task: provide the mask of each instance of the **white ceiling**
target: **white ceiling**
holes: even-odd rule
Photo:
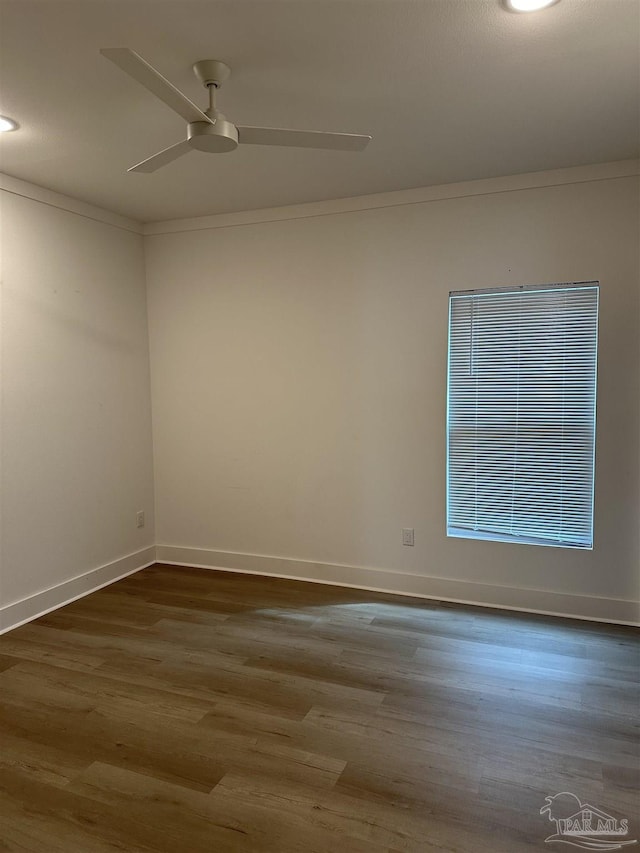
[[[636,157],[639,149],[639,0],[566,0],[532,15],[507,13],[499,0],[2,0],[0,7],[0,112],[20,121],[20,131],[1,136],[0,168],[7,173],[144,222],[289,204]],[[194,60],[220,58],[232,66],[232,76],[221,91],[219,106],[236,123],[372,134],[373,140],[363,154],[244,146],[232,153],[213,155],[195,151],[153,174],[127,174],[126,168],[185,136],[182,119],[100,55],[99,47],[132,47],[202,107],[208,96],[190,71]]]

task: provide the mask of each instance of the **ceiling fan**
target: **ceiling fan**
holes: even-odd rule
[[[202,60],[193,64],[193,72],[209,91],[209,106],[204,111],[200,109],[139,55],[129,48],[105,48],[99,52],[142,85],[187,121],[187,138],[167,148],[129,168],[129,172],[152,172],[194,149],[212,153],[220,153],[234,150],[240,144],[287,146],[337,150],[358,151],[363,150],[371,139],[368,135],[297,130],[234,125],[216,108],[216,91],[230,75],[230,69],[225,63],[218,60]]]

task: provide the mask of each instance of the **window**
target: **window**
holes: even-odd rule
[[[598,297],[598,283],[585,283],[450,293],[447,440],[447,534],[451,536],[584,548],[593,548],[593,510]]]

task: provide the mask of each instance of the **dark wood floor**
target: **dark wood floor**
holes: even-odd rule
[[[384,851],[490,851],[494,853],[559,849],[544,842],[555,827],[540,811],[546,797],[565,791],[630,823],[629,839],[638,838],[638,634],[633,630],[400,598],[340,588],[200,570],[154,566],[0,638],[0,850],[46,853],[168,852],[173,853],[380,853]]]

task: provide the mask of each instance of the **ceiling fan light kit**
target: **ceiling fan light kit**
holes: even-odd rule
[[[235,150],[239,143],[237,128],[230,122],[226,120],[222,114],[217,114],[215,125],[203,122],[194,122],[189,124],[187,130],[187,138],[190,145],[194,149],[210,153],[222,153]]]
[[[348,134],[233,125],[216,107],[216,92],[231,74],[230,68],[221,60],[200,60],[193,65],[194,74],[209,91],[209,107],[202,111],[140,56],[129,48],[105,48],[99,52],[185,119],[187,123],[187,138],[131,167],[128,171],[150,173],[194,149],[209,153],[221,153],[233,151],[241,144],[285,146],[335,150],[356,151],[363,150],[371,139],[368,135]]]

